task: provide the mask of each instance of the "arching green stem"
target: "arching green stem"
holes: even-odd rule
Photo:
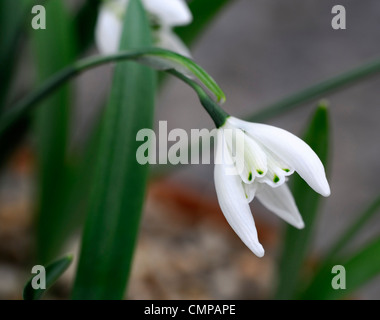
[[[182,74],[175,70],[168,70],[168,74],[169,73],[175,76],[180,79],[191,87],[197,94],[199,98],[202,105],[208,113],[213,120],[217,128],[223,126],[226,120],[230,115],[223,110],[217,103],[215,103],[199,84]]]
[[[0,136],[19,120],[29,113],[37,103],[45,98],[56,89],[64,83],[85,70],[96,67],[103,64],[126,60],[133,60],[139,63],[148,65],[153,68],[163,71],[168,71],[178,67],[182,71],[200,80],[205,87],[215,94],[218,100],[224,101],[225,97],[223,92],[212,78],[200,67],[191,60],[167,50],[152,48],[137,50],[125,51],[106,56],[98,56],[84,59],[66,68],[54,75],[32,93],[10,108],[3,115],[0,119]],[[178,72],[177,76],[182,73]]]

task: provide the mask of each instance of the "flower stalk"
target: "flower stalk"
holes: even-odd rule
[[[220,128],[225,124],[226,120],[230,115],[225,111],[214,101],[213,101],[200,85],[188,77],[177,71],[173,69],[167,72],[175,76],[190,86],[197,94],[202,105],[207,112],[215,123],[216,128]]]
[[[54,75],[34,91],[3,113],[0,119],[0,136],[3,136],[17,122],[21,120],[31,112],[36,105],[51,94],[62,85],[79,74],[87,70],[107,63],[128,60],[132,60],[138,63],[146,64],[155,69],[167,72],[176,69],[182,71],[172,74],[180,78],[181,72],[186,72],[186,76],[181,77],[182,80],[191,76],[198,79],[216,96],[218,100],[224,101],[225,97],[223,92],[213,79],[200,67],[191,60],[169,51],[162,49],[152,48],[123,51],[111,55],[91,57],[78,61],[72,65],[65,68]],[[204,90],[199,86],[198,90]]]

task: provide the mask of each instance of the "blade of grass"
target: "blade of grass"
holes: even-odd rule
[[[94,39],[94,31],[98,14],[99,7],[102,1],[100,0],[87,0],[82,6],[75,17],[74,22],[76,30],[78,41],[77,47],[79,48],[79,52],[82,52],[89,48],[89,46],[93,43]]]
[[[305,223],[305,227],[302,231],[289,226],[286,227],[283,247],[279,264],[279,280],[277,290],[275,297],[278,299],[289,299],[294,297],[299,283],[299,277],[312,236],[315,227],[315,223],[320,202],[321,196],[313,191],[299,176],[295,176],[293,183],[293,194],[297,205],[303,217]],[[329,131],[330,133],[327,108],[322,102],[318,107],[304,136],[304,141],[317,153],[326,168],[328,157]]]
[[[268,119],[294,109],[306,103],[316,99],[323,98],[323,96],[351,86],[363,80],[380,73],[380,59],[378,59],[368,63],[321,82],[311,86],[270,105],[264,107],[259,111],[245,117],[244,120],[255,122],[262,122]]]
[[[37,151],[39,182],[39,197],[38,214],[36,226],[37,232],[37,250],[38,260],[44,263],[55,258],[60,241],[55,236],[60,228],[60,223],[63,219],[62,203],[65,193],[66,180],[70,176],[67,172],[67,148],[69,136],[69,126],[71,110],[71,89],[67,86],[63,86],[56,93],[46,100],[36,113],[34,120],[34,128],[37,138]],[[73,61],[75,57],[75,33],[71,23],[71,17],[62,0],[45,2],[47,25],[46,30],[33,30],[34,49],[38,67],[38,75],[41,80],[47,78]]]
[[[360,214],[358,219],[352,223],[352,224],[339,238],[336,243],[332,247],[327,254],[325,258],[327,260],[331,260],[335,256],[340,253],[353,238],[358,235],[358,234],[369,220],[377,213],[380,211],[380,196],[378,196],[371,204],[366,210],[364,210],[362,214]]]
[[[314,279],[312,283],[308,288],[300,297],[304,299],[340,299],[345,298],[350,294],[354,293],[358,289],[369,281],[374,277],[380,274],[380,237],[378,237],[349,257],[338,259],[337,258],[327,263]],[[333,279],[336,275],[331,272],[334,265],[340,265],[345,268],[346,282],[346,289],[334,289],[331,284]]]
[[[380,211],[380,196],[373,201],[369,207],[360,214],[358,219],[353,222],[330,249],[319,266],[314,272],[312,278],[300,294],[300,298],[314,299],[318,299],[320,295],[320,292],[324,290],[326,279],[331,278],[331,268],[340,260],[339,257],[342,251],[351,241],[354,237],[358,235],[365,225],[374,215]]]
[[[155,76],[153,71],[147,67],[138,65],[131,62],[122,62],[116,66],[109,103],[105,111],[104,125],[102,129],[93,189],[83,236],[81,253],[73,293],[73,299],[119,299],[123,297],[129,273],[136,240],[146,186],[148,171],[148,166],[138,164],[136,160],[136,134],[141,128],[152,128],[153,119],[155,84]],[[149,24],[140,0],[130,0],[125,18],[120,49],[126,49],[147,46],[151,43]]]
[[[2,32],[0,39],[0,74],[1,78],[0,95],[0,113],[3,111],[10,86],[14,73],[14,68],[18,52],[17,48],[24,25],[26,16],[30,5],[30,0],[21,0],[17,1],[11,0],[0,0],[0,29]]]
[[[374,277],[380,273],[380,238],[377,238],[357,252],[353,255],[348,258],[347,261],[342,263],[346,270],[347,280],[347,288],[344,290],[331,290],[331,285],[330,287],[326,299],[336,299],[345,297],[349,294],[353,292],[365,284]]]
[[[46,289],[34,289],[32,283],[33,277],[28,281],[24,288],[23,293],[23,300],[37,300],[41,299],[43,295],[58,279],[67,269],[70,265],[73,259],[72,255],[68,255],[48,265],[45,269],[46,285]]]

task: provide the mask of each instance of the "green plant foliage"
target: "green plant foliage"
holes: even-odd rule
[[[137,148],[136,135],[139,129],[152,127],[153,119],[155,87],[155,74],[150,68],[130,62],[123,62],[116,65],[113,83],[108,104],[104,116],[94,180],[84,232],[80,259],[73,294],[73,299],[122,299],[125,291],[137,235],[148,175],[148,166],[137,163],[135,153]],[[131,0],[124,21],[123,33],[120,50],[149,46],[151,42],[149,24],[140,0]]]
[[[302,267],[311,242],[318,210],[320,204],[321,196],[309,187],[305,181],[296,175],[293,182],[293,194],[297,205],[304,220],[305,226],[303,230],[296,229],[291,226],[286,227],[284,238],[284,243],[279,264],[279,280],[276,295],[276,299],[290,299],[295,295],[302,271]],[[326,106],[321,103],[316,111],[303,138],[318,155],[326,168],[328,159],[329,141],[330,127],[329,129],[328,112]]]
[[[24,288],[23,293],[23,300],[37,300],[41,299],[43,295],[59,278],[67,269],[70,265],[73,259],[72,255],[68,255],[50,264],[45,268],[46,284],[46,289],[34,289],[32,285],[32,281],[33,277],[28,281]]]

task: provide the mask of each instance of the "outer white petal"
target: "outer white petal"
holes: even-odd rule
[[[115,13],[106,6],[103,6],[99,13],[95,33],[95,40],[99,51],[103,54],[110,54],[114,53],[118,51],[122,28],[122,23]]]
[[[142,0],[145,7],[149,12],[158,17],[163,25],[172,26],[177,26],[189,24],[192,20],[192,15],[185,1],[183,0]]]
[[[249,204],[245,195],[244,189],[239,175],[226,175],[226,165],[222,164],[215,164],[214,174],[215,186],[220,206],[222,211],[231,227],[252,252],[259,257],[264,256],[264,250],[258,239],[255,223],[250,210]],[[217,142],[217,153],[227,149],[227,145],[221,135],[218,135]],[[225,156],[226,158],[228,153],[227,151]]]
[[[167,27],[163,27],[158,31],[157,32],[157,41],[156,46],[157,46],[164,49],[170,50],[187,57],[191,58],[191,54],[189,50],[179,37],[169,28]]]
[[[229,120],[232,124],[246,130],[253,138],[257,140],[297,171],[300,176],[317,192],[324,196],[330,196],[330,188],[326,178],[324,167],[318,156],[316,154],[305,142],[296,136],[285,130],[269,125],[246,122],[230,116]]]
[[[290,224],[299,229],[304,228],[304,223],[302,218],[299,212],[293,197],[286,183],[276,188],[272,188],[266,184],[261,184],[257,191],[256,198],[267,208]]]

